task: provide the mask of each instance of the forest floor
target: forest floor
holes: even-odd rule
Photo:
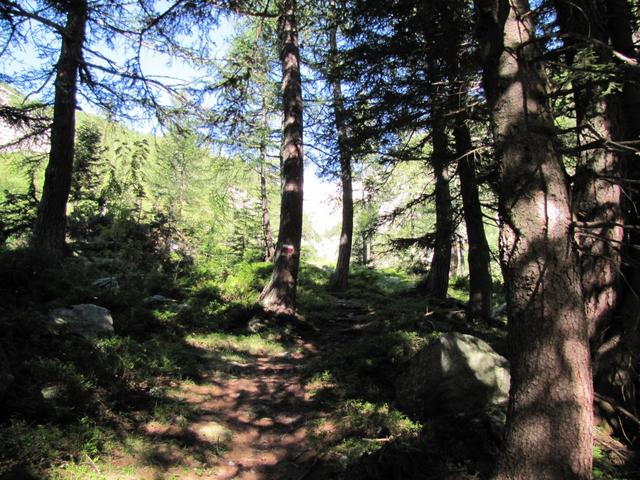
[[[269,317],[255,307],[255,299],[271,270],[268,264],[248,264],[227,277],[201,276],[182,287],[157,291],[175,295],[189,309],[175,309],[176,303],[150,308],[141,301],[149,289],[132,294],[139,281],[132,278],[130,291],[123,287],[116,296],[94,297],[114,311],[116,335],[92,345],[78,338],[34,332],[43,322],[29,305],[6,326],[11,355],[21,359],[21,367],[12,366],[17,378],[4,404],[14,414],[0,424],[0,479],[109,480],[237,479],[242,480],[465,480],[489,478],[500,444],[476,418],[462,416],[433,418],[421,424],[397,408],[394,383],[418,350],[443,332],[455,331],[479,336],[504,355],[504,326],[468,323],[463,306],[465,284],[451,284],[452,299],[445,304],[433,304],[416,288],[412,278],[396,271],[354,270],[348,290],[339,296],[326,290],[330,270],[304,265],[299,289],[300,317]],[[605,435],[594,447],[596,462],[593,477],[606,480],[639,478],[624,445]],[[69,270],[78,289],[55,289],[48,294],[52,301],[70,303],[97,293],[86,290],[75,271]],[[35,291],[42,305],[42,290],[52,285],[45,281]],[[62,392],[52,399],[43,398],[45,390]]]
[[[353,335],[360,335],[374,324],[375,312],[358,303],[331,296],[321,312],[315,312],[317,318],[324,318],[319,327],[304,328],[288,340],[286,347],[241,336],[192,336],[186,340],[201,359],[201,373],[196,383],[192,380],[158,382],[162,392],[161,401],[169,407],[152,420],[136,425],[137,433],[145,437],[145,441],[122,448],[116,448],[97,462],[86,456],[84,466],[77,470],[91,477],[110,479],[157,479],[319,480],[334,478],[340,468],[323,458],[331,449],[319,439],[335,437],[340,426],[332,421],[327,402],[314,398],[319,390],[328,387],[326,379],[307,383],[303,377],[306,364],[345,349]],[[67,478],[74,470],[68,463],[53,475]],[[386,444],[391,437],[363,440],[375,444]],[[221,364],[221,352],[226,361]]]

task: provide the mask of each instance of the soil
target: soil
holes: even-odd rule
[[[334,342],[343,342],[346,331],[366,328],[367,312],[356,305],[338,299],[331,308],[331,318],[320,332],[312,332],[314,344],[298,339],[289,351],[277,354],[257,356],[244,363],[231,361],[223,373],[215,365],[196,383],[188,381],[167,385],[170,399],[188,404],[186,417],[177,416],[167,421],[154,421],[145,423],[138,429],[152,447],[114,452],[99,474],[111,479],[131,479],[290,480],[325,480],[332,475],[322,464],[317,453],[308,441],[306,426],[308,421],[321,415],[300,377],[300,372],[307,359],[318,352],[318,348],[329,349]],[[207,346],[197,345],[205,355]]]

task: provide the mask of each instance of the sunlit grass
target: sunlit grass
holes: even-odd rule
[[[323,452],[326,456],[344,467],[351,462],[365,454],[371,453],[381,448],[386,443],[392,440],[414,438],[418,436],[422,428],[421,424],[412,421],[401,412],[391,407],[386,403],[374,403],[361,400],[350,399],[343,402],[335,408],[328,417],[320,418],[309,422],[310,440],[314,447]]]
[[[285,349],[282,345],[257,334],[245,335],[237,335],[215,332],[217,333],[199,334],[189,335],[186,339],[191,345],[223,353],[227,355],[230,360],[235,359],[239,361],[245,358],[242,354],[246,354],[254,356],[261,355],[275,355],[284,353]]]

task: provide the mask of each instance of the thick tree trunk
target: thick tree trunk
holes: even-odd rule
[[[263,290],[260,301],[264,308],[273,312],[291,314],[295,313],[296,301],[296,290],[300,259],[300,249],[302,232],[303,192],[303,110],[297,23],[296,22],[296,0],[281,0],[279,26],[281,40],[281,57],[283,74],[282,87],[284,111],[281,160],[282,168],[282,195],[279,233],[274,268],[270,282]]]
[[[331,287],[336,290],[341,291],[347,289],[353,238],[353,215],[354,211],[353,200],[351,157],[348,142],[348,132],[342,92],[339,78],[333,78],[331,81],[333,97],[333,103],[341,174],[342,196],[342,223],[336,269],[331,281]],[[338,60],[337,47],[337,27],[333,26],[330,35],[331,64],[335,67]]]
[[[435,179],[435,194],[436,226],[434,252],[426,282],[427,293],[431,298],[443,300],[447,297],[451,256],[453,230],[451,216],[451,202],[449,186],[448,147],[448,140],[444,123],[434,112],[433,129],[433,153],[431,158]]]
[[[619,153],[603,148],[583,152],[578,159],[573,191],[573,211],[579,223],[576,232],[576,237],[581,253],[581,276],[587,321],[591,338],[595,345],[602,342],[598,339],[613,319],[620,285],[621,245],[623,240],[622,193],[620,182],[622,170],[622,163]],[[621,107],[618,93],[604,95],[609,86],[603,82],[575,79],[573,84],[579,145],[587,145],[593,142],[620,140]],[[554,0],[559,26],[566,36],[565,45],[572,48],[568,56],[570,64],[577,50],[591,45],[584,43],[587,37],[607,44],[608,37],[602,21],[606,14],[601,3],[590,0],[579,0],[570,3],[563,0]],[[600,47],[596,46],[599,61],[605,63],[609,61],[609,54]]]
[[[53,118],[51,131],[49,160],[46,169],[42,195],[34,228],[32,243],[33,247],[44,254],[54,257],[63,256],[66,252],[66,211],[72,180],[74,149],[76,96],[78,71],[81,61],[88,11],[86,0],[69,3],[65,31],[62,41],[60,55],[57,65]]]
[[[625,241],[623,275],[624,279],[619,306],[619,319],[607,340],[598,350],[598,376],[595,381],[599,391],[616,399],[637,415],[640,391],[638,387],[637,364],[640,347],[640,253],[637,248],[640,243],[640,232],[634,227],[628,231]],[[608,25],[607,29],[613,48],[629,58],[638,59],[638,53],[634,45],[632,19],[630,4],[627,0],[606,0]],[[637,73],[629,69],[621,91],[623,119],[621,135],[623,139],[637,141],[640,137],[640,79]],[[640,192],[632,185],[625,194],[626,199],[624,213],[625,223],[636,227],[640,226],[640,218],[637,207],[640,203]],[[640,180],[640,169],[636,156],[629,154],[625,157],[626,163],[624,176],[633,181]],[[609,418],[615,423],[621,422],[617,414]],[[623,423],[626,432],[630,434],[633,430]],[[633,428],[637,429],[637,424],[633,424]]]
[[[563,164],[555,149],[553,122],[546,102],[548,87],[543,65],[535,59],[540,57],[535,45],[533,16],[526,0],[476,0],[479,22],[477,30],[484,62],[484,87],[492,112],[497,155],[501,162],[500,197],[501,231],[501,263],[505,282],[508,312],[511,373],[511,384],[505,440],[496,478],[515,480],[590,479],[592,470],[592,412],[593,396],[587,325],[584,316],[577,255],[573,247],[572,217],[569,206],[570,196]]]
[[[475,162],[472,151],[472,143],[470,133],[464,119],[457,116],[454,131],[458,161],[458,173],[463,204],[463,211],[469,246],[468,261],[470,281],[469,302],[469,312],[472,318],[480,318],[489,319],[491,315],[492,303],[492,280],[490,272],[490,250],[486,239],[475,169]]]

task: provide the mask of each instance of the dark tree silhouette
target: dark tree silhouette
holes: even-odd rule
[[[67,18],[63,33],[60,54],[56,69],[55,96],[50,140],[51,144],[48,164],[46,170],[43,190],[33,234],[33,246],[42,253],[56,257],[65,254],[66,210],[72,179],[74,148],[76,99],[78,72],[82,62],[82,52],[88,13],[88,5],[86,0],[80,0],[76,2],[57,2],[56,6],[64,12]]]

